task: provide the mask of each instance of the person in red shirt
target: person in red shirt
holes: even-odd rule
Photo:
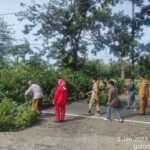
[[[65,114],[66,106],[68,98],[68,90],[66,86],[65,80],[63,79],[59,79],[58,81],[58,85],[56,89],[53,101],[55,114],[56,120],[56,122],[63,122],[65,118]]]

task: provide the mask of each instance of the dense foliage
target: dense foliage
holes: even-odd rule
[[[15,102],[10,99],[4,98],[0,103],[0,131],[11,131],[20,129],[24,129],[24,128],[28,127],[35,122],[36,122],[37,118],[37,116],[36,112],[32,111],[30,106],[24,106],[22,105],[18,106],[16,102]]]
[[[30,99],[24,96],[24,94],[28,86],[27,84],[29,80],[31,80],[40,85],[43,89],[45,97],[44,96],[44,101],[48,102],[50,105],[52,98],[53,98],[55,89],[57,85],[57,80],[58,76],[62,76],[66,79],[69,89],[69,96],[71,100],[81,99],[79,98],[81,97],[85,97],[83,93],[89,90],[91,85],[90,81],[90,77],[80,72],[75,72],[73,73],[67,70],[60,73],[59,73],[53,69],[48,67],[47,69],[41,68],[41,70],[37,69],[34,68],[27,65],[18,65],[12,67],[8,69],[4,69],[0,71],[0,98],[4,98],[6,97],[10,98],[19,103],[23,103]]]

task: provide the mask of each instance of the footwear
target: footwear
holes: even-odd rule
[[[111,119],[105,118],[102,120],[107,121],[111,121]]]
[[[135,109],[133,109],[134,112],[135,110],[135,112],[139,110]]]
[[[37,116],[42,116],[42,112],[38,113],[37,112]]]
[[[118,122],[123,123],[123,121],[124,120],[121,119],[117,120]]]
[[[131,108],[130,107],[126,107],[127,110]]]
[[[64,123],[66,121],[64,120],[60,120],[60,123]]]
[[[54,120],[55,123],[60,123],[62,121]]]
[[[89,110],[87,115],[91,116],[92,115],[91,110],[90,112]]]
[[[95,113],[95,116],[100,117],[102,115],[99,113]]]
[[[146,115],[146,113],[139,113],[139,115]]]

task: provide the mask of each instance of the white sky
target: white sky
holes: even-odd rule
[[[24,27],[24,23],[22,23],[18,22],[16,17],[13,15],[9,15],[7,16],[3,16],[5,21],[7,21],[9,25],[10,24],[15,24],[11,27],[15,32],[14,36],[16,39],[20,39],[27,38],[30,43],[31,43],[40,44],[35,42],[37,41],[32,40],[34,39],[34,38],[32,34],[26,35],[23,34],[22,31]],[[23,9],[24,8],[20,7],[20,3],[23,2],[27,4],[30,4],[31,0],[0,0],[0,14],[10,13],[17,12],[23,10]],[[110,58],[115,59],[112,55],[110,55],[108,51],[103,51],[99,53],[98,52],[97,56],[93,56],[90,54],[89,53],[89,58],[102,59],[107,63],[108,63]],[[127,2],[126,2],[122,5],[120,5],[116,7],[114,11],[123,10],[124,10],[125,14],[131,15],[131,3]],[[144,31],[145,33],[141,41],[145,43],[149,42],[149,38],[150,28],[146,27]],[[36,2],[41,4],[50,1],[48,0],[35,0]],[[144,0],[146,1],[148,0]],[[0,17],[2,17],[1,15]]]

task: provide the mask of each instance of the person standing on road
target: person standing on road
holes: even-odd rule
[[[118,110],[118,91],[116,87],[114,86],[114,82],[112,81],[108,81],[107,85],[109,89],[108,95],[107,108],[107,114],[106,118],[104,118],[105,121],[110,120],[111,120],[111,117],[112,109],[114,109],[116,114],[116,118],[118,122],[123,122],[123,121],[120,116],[120,114]]]
[[[32,108],[32,109],[38,113],[40,116],[42,113],[42,105],[43,97],[44,97],[42,89],[39,85],[34,83],[31,81],[28,82],[29,87],[27,91],[26,90],[25,95],[33,95]]]
[[[91,98],[89,104],[89,108],[88,115],[92,115],[91,110],[93,105],[95,104],[96,106],[97,113],[94,115],[99,116],[100,116],[100,112],[99,97],[100,96],[99,89],[99,84],[97,78],[93,77],[92,81],[93,85],[93,87],[92,91],[86,93],[86,95],[87,95],[91,94]]]
[[[65,118],[66,104],[67,104],[68,96],[68,90],[65,82],[64,79],[59,79],[58,82],[58,86],[57,86],[53,100],[55,114],[56,120],[55,122],[60,123],[58,122],[63,122]]]
[[[148,101],[149,94],[148,81],[146,80],[144,75],[140,75],[140,80],[139,91],[139,95],[138,93],[140,100],[140,110],[139,114],[144,115],[146,114],[147,105]]]
[[[135,91],[135,87],[134,78],[133,77],[129,77],[129,82],[127,90],[128,90],[127,106],[127,109],[132,109],[137,110],[136,107]]]

